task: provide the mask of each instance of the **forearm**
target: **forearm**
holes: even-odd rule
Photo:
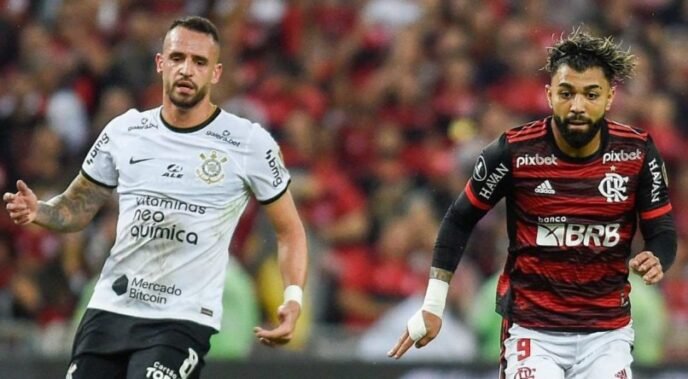
[[[61,232],[72,232],[80,230],[84,228],[102,206],[109,198],[111,194],[111,190],[97,185],[80,175],[70,184],[65,192],[47,201],[38,201],[34,222],[42,227]]]
[[[302,288],[305,286],[307,271],[307,246],[305,233],[301,227],[300,231],[296,230],[281,236],[278,235],[278,257],[279,265],[284,286],[296,285]]]
[[[671,266],[675,260],[677,248],[677,237],[675,231],[663,231],[646,240],[645,249],[651,251],[659,260],[663,271],[666,272]]]
[[[478,210],[470,205],[466,200],[464,195],[461,195],[448,210],[441,223],[433,251],[432,267],[430,274],[430,278],[438,279],[449,282],[461,259],[471,233],[475,225],[486,212]]]
[[[645,220],[641,221],[641,230],[645,239],[645,250],[651,251],[660,261],[664,273],[670,268],[676,257],[677,245],[677,236],[672,214],[667,214],[652,220]]]
[[[82,225],[75,218],[68,205],[70,202],[65,200],[64,194],[55,197],[47,201],[39,201],[37,207],[36,216],[34,223],[48,229],[60,232],[73,232],[81,229]]]

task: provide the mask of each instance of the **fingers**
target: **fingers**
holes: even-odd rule
[[[18,190],[20,194],[24,195],[28,195],[32,192],[31,191],[27,185],[26,183],[21,180],[18,180],[16,184]]]
[[[645,283],[645,284],[650,285],[655,284],[662,280],[664,275],[663,271],[660,264],[658,264],[647,271],[643,277],[642,277]]]
[[[277,327],[271,330],[258,327],[254,327],[254,333],[260,342],[265,345],[271,347],[275,347],[279,345],[284,345],[292,340],[296,322],[300,313],[300,306],[294,302],[289,302],[288,304],[280,306],[278,310],[278,315],[280,323]]]
[[[12,201],[16,198],[15,194],[7,192],[3,194],[3,201],[7,202],[11,202]]]
[[[643,251],[635,256],[634,258],[629,261],[629,266],[636,274],[641,275],[645,283],[649,285],[659,282],[664,277],[663,268],[659,259],[651,251]]]
[[[5,193],[3,196],[3,200],[7,202],[6,207],[10,217],[16,225],[21,225],[26,224],[30,222],[30,217],[31,211],[24,202],[17,201],[17,197],[15,194]]]
[[[398,359],[402,357],[409,349],[410,347],[414,345],[414,342],[409,335],[408,330],[405,330],[399,339],[396,344],[387,354],[390,358]]]
[[[293,334],[291,328],[284,324],[280,324],[276,329],[270,330],[264,329],[260,327],[254,327],[254,333],[260,342],[265,345],[271,347],[275,347],[279,345],[283,345],[287,343],[292,340]]]
[[[640,266],[648,260],[650,259],[651,255],[649,252],[645,251],[639,253],[629,261],[629,267],[635,271],[640,271]]]

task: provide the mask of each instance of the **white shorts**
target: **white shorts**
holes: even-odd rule
[[[626,326],[617,330],[588,333],[552,332],[534,330],[522,327],[516,324],[512,325],[507,338],[504,342],[504,358],[506,362],[505,375],[506,379],[632,379],[631,364],[633,360],[631,352],[634,338],[632,322]]]

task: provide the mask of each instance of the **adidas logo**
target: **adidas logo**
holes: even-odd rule
[[[554,194],[556,193],[548,179],[546,180],[545,181],[538,185],[534,190],[535,193],[548,194]]]

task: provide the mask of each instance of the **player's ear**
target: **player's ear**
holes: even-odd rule
[[[161,54],[159,53],[157,53],[155,57],[156,68],[156,72],[159,73],[163,72],[162,71],[162,64],[163,58]]]
[[[612,105],[614,99],[616,86],[611,86],[609,92],[607,96],[607,103],[605,109],[607,111],[609,111]]]
[[[553,108],[551,98],[551,87],[549,84],[545,85],[547,102],[548,102],[548,106],[549,106],[551,110]]]
[[[213,69],[213,74],[211,79],[211,83],[216,85],[219,81],[223,70],[223,67],[221,63],[216,63]]]

